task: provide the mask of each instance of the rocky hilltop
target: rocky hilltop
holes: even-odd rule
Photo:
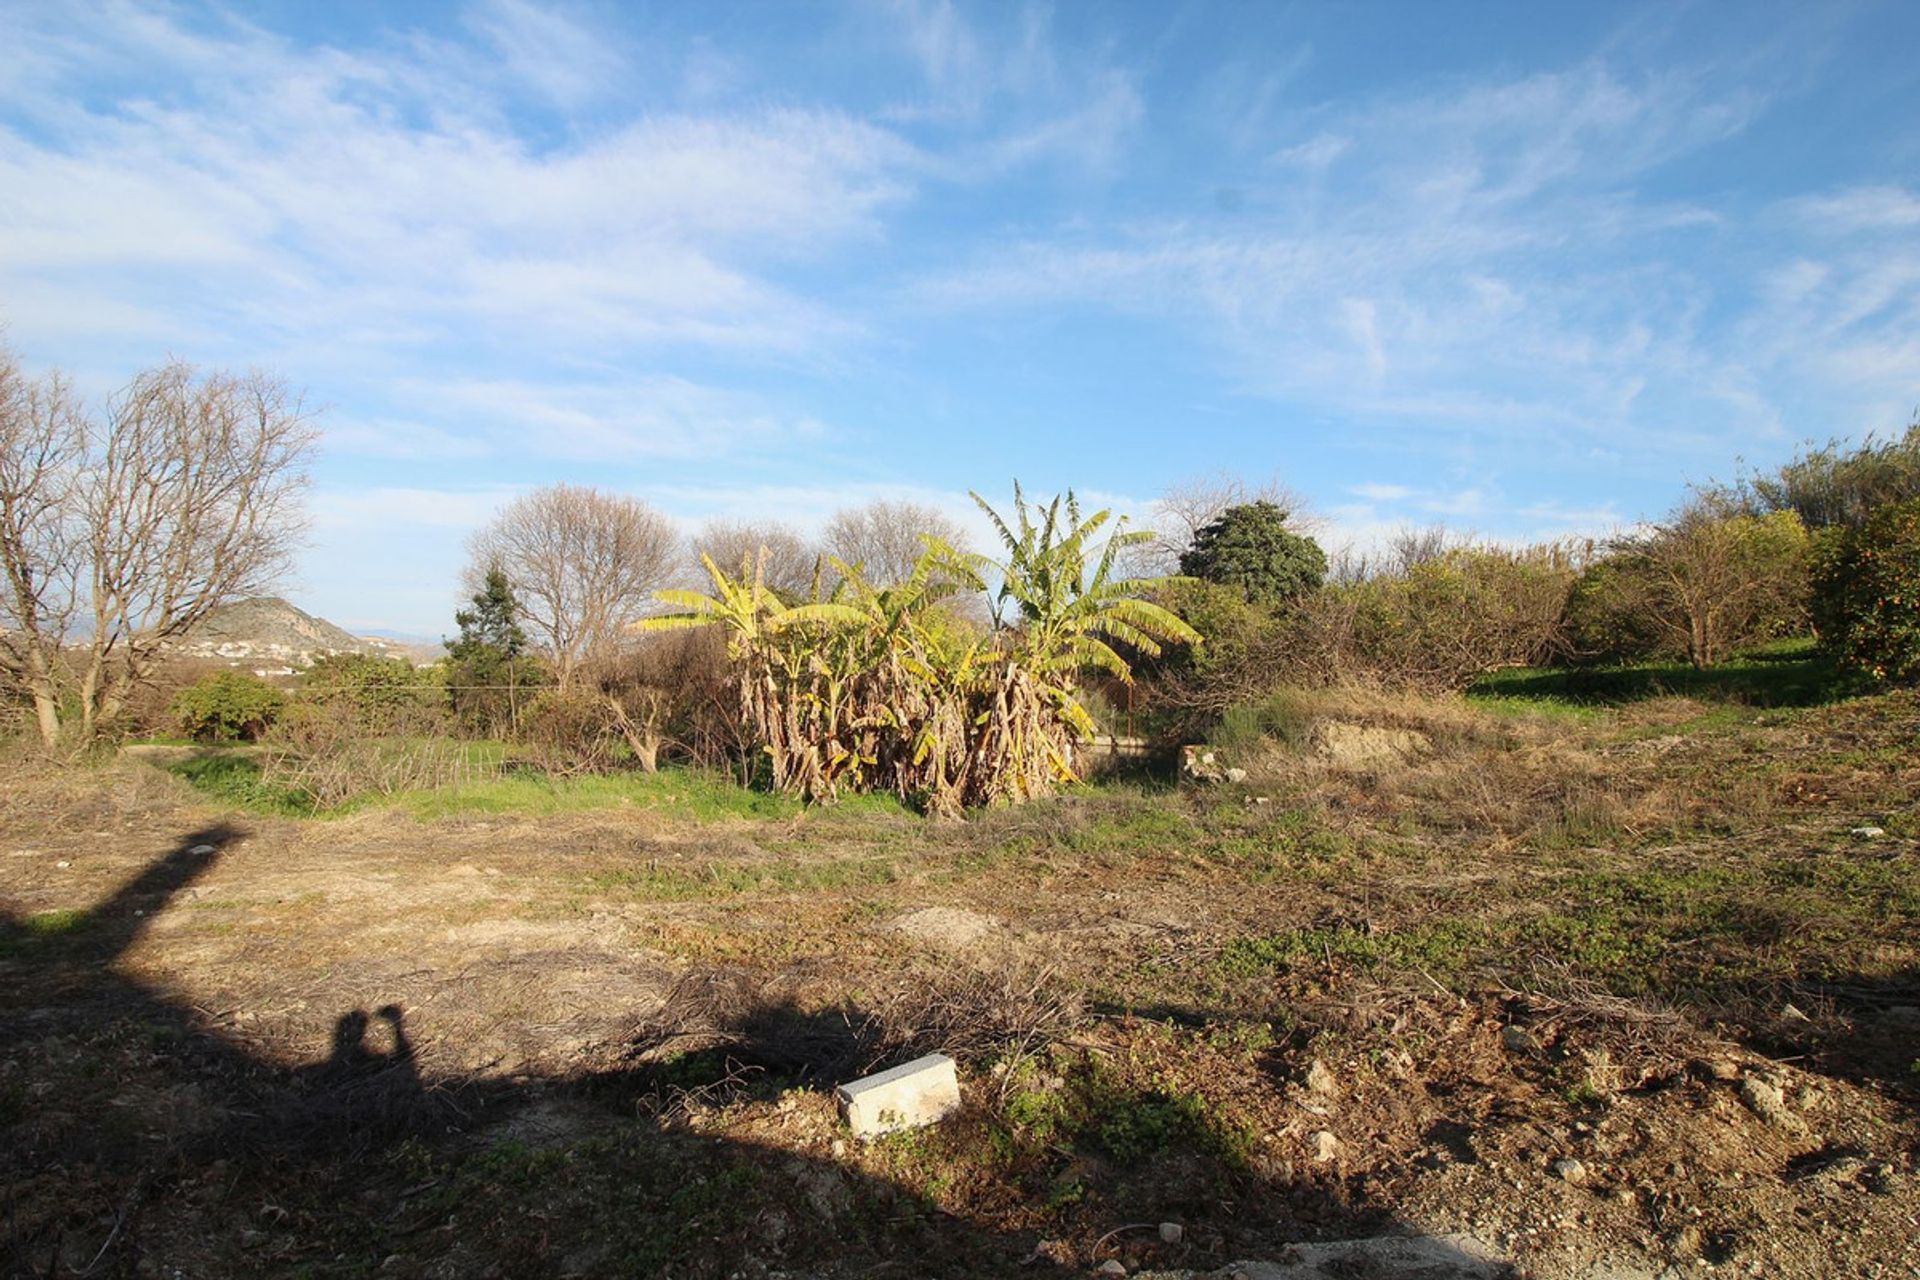
[[[329,654],[358,653],[401,659],[418,665],[433,661],[439,655],[387,638],[355,635],[278,597],[261,597],[239,601],[212,612],[198,627],[168,648],[180,656],[224,663],[262,675],[291,675]]]

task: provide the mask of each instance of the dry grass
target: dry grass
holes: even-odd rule
[[[47,1223],[64,1224],[71,1267],[87,1265],[144,1167],[170,1170],[138,1192],[141,1247],[201,1275],[328,1268],[342,1254],[405,1271],[474,1270],[503,1257],[523,1272],[707,1274],[840,1263],[962,1275],[1005,1271],[1045,1239],[1079,1262],[1211,1266],[1318,1234],[1495,1221],[1546,1274],[1575,1255],[1663,1265],[1685,1225],[1725,1235],[1735,1264],[1796,1276],[1823,1247],[1850,1263],[1903,1248],[1895,1196],[1830,1194],[1779,1171],[1821,1150],[1815,1132],[1848,1134],[1904,1188],[1920,1127],[1910,1035],[1894,1018],[1920,974],[1920,712],[1907,695],[1756,717],[1666,703],[1586,721],[1521,718],[1344,691],[1315,702],[1316,713],[1428,735],[1432,751],[1389,768],[1347,769],[1301,757],[1254,788],[1106,788],[948,825],[862,809],[710,813],[681,802],[550,817],[470,811],[434,821],[376,808],[326,822],[226,814],[175,778],[140,764],[77,772],[22,763],[0,787],[0,905],[12,923],[0,956],[0,1122],[25,1163],[19,1234],[44,1272]],[[961,1059],[972,1108],[946,1129],[839,1151],[827,1086],[877,1064],[938,1048]],[[231,1145],[230,1200],[199,1198],[209,1159],[181,1152],[235,1135],[239,1111],[354,1135],[339,1158]],[[1688,1066],[1725,1060],[1739,1072],[1786,1071],[1817,1107],[1804,1134],[1761,1125],[1727,1082]],[[226,822],[235,833],[178,887],[115,899],[192,834]],[[1185,1221],[1184,1254],[1109,1235],[1118,1223]],[[900,926],[932,906],[971,928],[937,935]],[[1591,1188],[1573,1188],[1547,1171],[1573,1152],[1595,1172]],[[1661,1222],[1613,1192],[1661,1187]],[[1318,1130],[1339,1135],[1338,1159],[1315,1160]],[[409,1053],[387,1031],[386,1006],[402,1011]],[[1335,1081],[1330,1095],[1307,1083],[1316,1059]],[[88,947],[125,937],[110,963]]]

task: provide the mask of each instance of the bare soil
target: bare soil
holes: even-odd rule
[[[1241,786],[1182,791],[1116,786],[949,825],[876,810],[713,822],[633,809],[553,819],[272,818],[219,810],[147,760],[77,771],[13,764],[0,802],[0,1268],[17,1275],[963,1275],[1080,1273],[1112,1259],[1135,1271],[1207,1271],[1331,1241],[1408,1233],[1469,1237],[1522,1276],[1920,1276],[1920,709],[1896,694],[1803,711],[1732,712],[1667,699],[1589,721],[1519,721],[1411,708],[1376,729],[1425,734],[1432,748],[1358,771],[1304,750]],[[836,1122],[830,1089],[844,1078],[934,1047],[961,1058],[967,1110],[938,1128],[859,1145]],[[1327,1274],[1414,1275],[1431,1264],[1332,1252]]]

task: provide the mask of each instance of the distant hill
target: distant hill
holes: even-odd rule
[[[360,638],[374,644],[383,645],[410,652],[417,663],[431,663],[448,655],[443,639],[385,628],[368,628],[358,633]]]
[[[379,635],[356,636],[277,597],[258,597],[237,602],[214,611],[190,633],[168,646],[171,652],[184,657],[220,662],[262,675],[289,675],[312,665],[315,660],[331,654],[356,653],[400,659],[420,666],[438,659],[438,652]]]

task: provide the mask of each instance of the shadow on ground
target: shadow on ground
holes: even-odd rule
[[[124,958],[168,901],[206,872],[243,832],[217,825],[191,833],[88,912],[0,920],[0,1167],[5,1169],[1,1265],[13,1276],[400,1275],[1028,1275],[1053,1269],[1036,1232],[1012,1227],[1023,1206],[1004,1205],[968,1220],[943,1213],[925,1188],[674,1119],[702,1094],[772,1081],[824,1088],[870,1063],[876,1045],[856,1017],[757,1007],[731,1023],[694,1028],[707,1047],[563,1080],[434,1080],[421,1073],[408,1012],[394,1005],[340,1011],[325,1058],[291,1066],[218,1030],[203,1011],[126,973]],[[1382,1212],[1318,1190],[1239,1184],[1224,1201],[1179,1205],[1199,1216],[1275,1208],[1274,1243],[1393,1225]],[[1183,1243],[1139,1259],[1163,1266],[1217,1266],[1224,1237],[1200,1220]],[[1407,1274],[1444,1276],[1449,1247],[1435,1244]],[[1462,1276],[1493,1273],[1461,1254]],[[1296,1216],[1303,1195],[1324,1200]]]
[[[1551,671],[1498,674],[1481,680],[1468,692],[1475,695],[1556,701],[1579,705],[1616,706],[1680,695],[1712,703],[1731,703],[1763,708],[1808,707],[1832,703],[1862,692],[1861,683],[1842,674],[1830,660],[1807,648],[1751,654],[1702,670],[1682,662],[1560,669]]]

